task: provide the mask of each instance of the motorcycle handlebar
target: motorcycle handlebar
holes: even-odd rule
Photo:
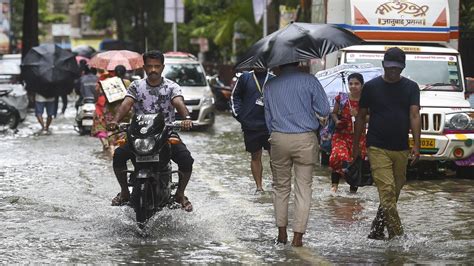
[[[181,121],[173,121],[175,122],[165,124],[165,126],[177,131],[179,131],[182,129],[182,125]],[[127,131],[130,125],[130,123],[121,123],[117,125],[117,127],[113,130],[117,130],[118,131],[112,134],[116,134]],[[196,124],[192,123],[192,127],[193,126]]]

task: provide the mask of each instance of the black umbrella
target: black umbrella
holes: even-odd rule
[[[27,89],[41,94],[45,96],[57,96],[72,91],[74,80],[80,76],[80,72],[74,54],[61,48],[57,45],[51,44],[44,44],[33,48],[26,54],[22,61],[21,67],[22,69],[22,76],[27,85]]]
[[[345,47],[361,43],[363,40],[347,30],[331,24],[321,24],[299,23],[292,22],[285,27],[261,39],[253,45],[236,65],[235,69],[270,68],[289,63],[304,61],[310,59],[317,58],[321,58],[325,55]]]
[[[83,56],[90,59],[96,52],[96,50],[92,47],[88,45],[81,45],[74,47],[72,50],[73,53],[80,56]]]

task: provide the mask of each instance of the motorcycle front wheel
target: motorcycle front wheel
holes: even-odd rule
[[[145,182],[140,182],[139,187],[137,190],[136,198],[134,203],[135,207],[136,217],[137,222],[140,228],[143,228],[147,220],[152,217],[155,211],[155,193],[153,184],[148,180],[143,181]]]

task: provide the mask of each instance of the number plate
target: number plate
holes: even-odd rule
[[[93,124],[93,120],[89,119],[85,119],[83,120],[82,121],[82,126],[92,126]]]
[[[159,155],[152,155],[148,156],[137,156],[136,159],[137,162],[159,162]]]
[[[435,148],[435,139],[421,138],[420,141],[420,149],[431,149]],[[409,143],[409,144],[411,148],[414,144],[414,140],[410,138]]]

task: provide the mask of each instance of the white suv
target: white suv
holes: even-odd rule
[[[202,66],[192,54],[180,52],[168,52],[164,54],[165,58],[165,67],[163,71],[163,76],[176,82],[181,86],[186,106],[187,106],[194,124],[199,127],[204,127],[213,126],[215,119],[215,115],[214,98],[212,92],[206,79],[206,75]],[[181,121],[182,117],[176,112],[176,119]]]

